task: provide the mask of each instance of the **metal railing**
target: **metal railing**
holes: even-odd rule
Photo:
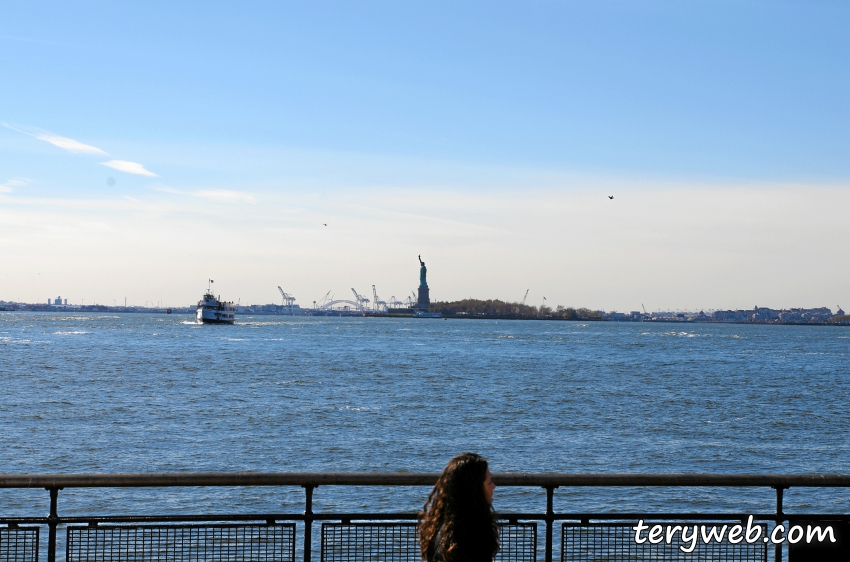
[[[204,528],[221,527],[219,534],[212,533],[209,548],[218,549],[233,542],[227,533],[251,532],[258,536],[258,526],[274,527],[274,536],[290,537],[294,546],[295,523],[302,523],[302,549],[304,562],[311,562],[313,523],[319,521],[351,525],[352,521],[384,522],[393,521],[416,521],[415,512],[347,513],[313,512],[313,492],[319,486],[433,486],[440,475],[435,473],[252,473],[136,474],[0,475],[0,488],[43,489],[49,491],[49,514],[45,517],[4,517],[0,513],[0,523],[8,526],[0,529],[8,534],[17,529],[38,541],[38,527],[21,527],[21,525],[45,525],[48,529],[47,562],[56,562],[57,529],[59,525],[85,525],[95,529],[101,524],[125,524],[111,529],[139,529],[126,524],[182,523],[168,529],[193,528],[208,523]],[[743,521],[750,515],[762,524],[804,520],[850,521],[850,514],[790,514],[783,511],[783,492],[792,487],[823,488],[850,488],[850,475],[810,474],[803,475],[717,474],[493,474],[493,481],[499,487],[532,487],[545,489],[545,511],[524,513],[498,512],[502,527],[519,529],[527,522],[541,523],[545,527],[544,542],[545,562],[552,562],[554,525],[556,521],[572,522],[562,526],[562,540],[566,540],[567,533],[576,526],[603,529],[614,522],[646,521]],[[245,486],[295,486],[304,488],[304,512],[298,513],[211,514],[196,515],[58,516],[59,491],[69,488],[232,487]],[[776,497],[775,512],[769,513],[556,513],[553,500],[556,489],[574,487],[708,487],[773,488]],[[256,537],[250,541],[277,553],[268,560],[294,559],[294,547],[267,542],[272,539]],[[162,528],[145,527],[147,540],[175,544],[183,539],[173,537],[161,539]],[[408,522],[399,524],[408,528],[405,541],[416,535],[415,526]],[[77,527],[69,527],[69,536],[89,536]],[[782,562],[782,546],[775,545],[774,562]],[[280,555],[282,549],[290,548],[291,556]],[[0,534],[0,556],[3,544],[11,545],[9,537],[4,544]],[[74,560],[95,560],[78,554]],[[258,522],[250,530],[245,522]],[[263,556],[252,556],[251,560],[266,560]],[[768,546],[764,544],[765,559]]]

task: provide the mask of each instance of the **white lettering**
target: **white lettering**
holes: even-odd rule
[[[683,552],[688,553],[693,552],[696,546],[698,537],[699,535],[698,530],[698,526],[694,524],[693,529],[693,533],[688,537],[687,532],[689,527],[685,526],[682,531],[682,541],[686,543],[690,542],[688,549],[683,545],[680,546],[680,548]]]
[[[727,529],[727,525],[723,525],[718,533],[717,528],[718,527],[714,526],[710,527],[709,533],[706,533],[706,527],[702,526],[701,530],[703,543],[707,544],[713,541],[722,542]]]
[[[742,535],[743,533],[743,527],[740,525],[735,525],[731,527],[729,532],[728,539],[730,543],[736,544],[740,543],[743,539]]]
[[[634,540],[636,544],[641,544],[645,543],[647,539],[640,537],[641,532],[649,528],[649,526],[645,525],[643,520],[641,519],[636,526],[632,528],[635,532],[635,538]]]
[[[836,540],[833,534],[833,530],[831,526],[827,526],[825,530],[822,532],[820,526],[815,526],[813,529],[809,524],[807,527],[806,543],[810,543],[816,532],[818,542],[823,542],[828,534],[831,542],[835,544]]]
[[[661,525],[656,525],[651,528],[648,535],[648,539],[651,544],[659,544],[663,539],[663,529]]]
[[[672,536],[677,532],[683,531],[681,526],[667,526],[666,531],[666,536],[665,540],[666,544],[671,544],[672,540]]]
[[[784,525],[779,524],[774,527],[771,533],[770,539],[773,544],[781,544],[785,541],[785,537],[781,535],[784,531]],[[777,532],[780,535],[777,539]]]
[[[745,539],[748,544],[751,544],[755,542],[761,537],[762,529],[760,525],[753,526],[753,516],[749,515],[747,522],[746,528]],[[756,536],[750,536],[754,532]]]
[[[832,526],[825,527],[808,525],[805,531],[800,525],[792,526],[787,533],[784,525],[776,524],[768,534],[766,525],[754,523],[754,515],[748,515],[745,525],[741,524],[730,526],[683,525],[647,525],[642,518],[631,530],[635,530],[634,543],[641,544],[649,543],[655,545],[662,543],[672,544],[678,532],[680,539],[680,550],[685,553],[693,553],[700,539],[704,544],[721,543],[725,540],[732,544],[739,544],[745,540],[749,544],[754,544],[760,541],[780,545],[787,541],[793,545],[805,538],[807,543],[814,541],[825,542],[828,538],[831,543],[837,542]]]

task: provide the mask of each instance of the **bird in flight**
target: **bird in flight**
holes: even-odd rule
[[[609,195],[608,198],[612,200],[614,199],[614,196],[613,195]]]
[[[325,223],[322,224],[325,226],[327,226],[327,224]]]

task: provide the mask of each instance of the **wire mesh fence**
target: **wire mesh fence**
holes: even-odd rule
[[[535,562],[537,559],[537,523],[526,523],[499,524],[500,544],[500,549],[495,559],[496,562]]]
[[[321,562],[420,562],[421,558],[418,537],[417,523],[324,523],[322,527],[321,548]],[[499,524],[500,550],[495,558],[496,562],[537,562],[537,523],[518,523],[516,524]]]
[[[419,562],[418,530],[416,523],[358,523],[354,524],[336,523],[322,523],[321,562]]]
[[[643,536],[644,542],[638,543],[635,539],[634,524],[611,523],[587,525],[564,523],[562,527],[561,556],[562,562],[583,562],[596,561],[617,562],[655,561],[686,562],[766,562],[768,549],[764,542],[750,543],[743,541],[737,544],[730,543],[726,534],[723,540],[704,542],[698,537],[694,544],[681,541],[681,533],[673,535],[668,543],[666,538],[657,544],[653,544]],[[767,529],[765,525],[758,525],[762,528],[761,537],[767,537]],[[703,525],[709,526],[722,525],[722,523],[712,522]],[[661,523],[662,527],[666,528],[667,524]],[[688,523],[691,528],[695,523]],[[680,522],[679,529],[683,528]]]
[[[129,525],[74,527],[67,528],[66,562],[295,562],[295,524],[280,524],[275,525],[158,525],[133,526]]]
[[[39,538],[39,527],[26,527],[10,528],[6,528],[0,528],[0,562],[38,562]]]

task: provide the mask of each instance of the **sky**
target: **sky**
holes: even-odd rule
[[[0,39],[0,301],[45,302],[60,295],[71,303],[186,305],[198,300],[212,278],[218,295],[242,303],[279,303],[278,285],[307,307],[330,291],[340,299],[357,292],[403,299],[418,287],[419,254],[427,265],[431,299],[492,298],[541,304],[625,311],[850,306],[850,265],[846,225],[850,200],[850,3],[829,0],[711,1],[596,0],[549,2],[309,2],[29,2],[4,5]]]

